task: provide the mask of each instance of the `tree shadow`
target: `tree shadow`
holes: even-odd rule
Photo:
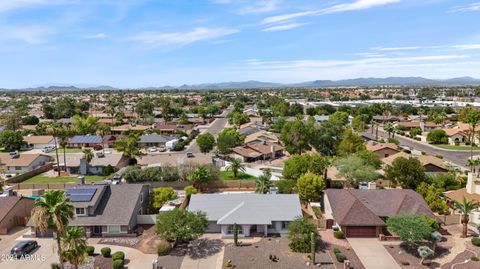
[[[219,239],[210,239],[203,238],[192,241],[189,245],[186,254],[187,254],[193,259],[200,259],[208,257],[220,252],[221,251],[223,246],[224,246],[223,241]]]

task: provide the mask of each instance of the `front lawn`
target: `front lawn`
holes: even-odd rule
[[[453,145],[441,144],[443,145],[434,145],[436,146],[444,149],[453,150],[471,150],[471,148],[470,146],[460,145],[459,146]],[[473,150],[480,150],[480,147],[473,147]]]
[[[47,176],[44,174],[40,174],[22,182],[22,183],[33,184],[45,184],[49,183],[53,184],[58,183],[76,183],[78,177],[76,176],[67,176],[55,177]],[[90,183],[102,181],[105,177],[103,176],[91,175],[87,175],[89,176],[85,176],[85,179],[86,183]]]
[[[82,152],[82,148],[66,148],[65,151],[67,153],[80,153]],[[58,148],[58,152],[59,154],[63,154],[63,148]],[[50,150],[49,154],[55,154],[55,150],[51,151]]]
[[[253,176],[242,172],[240,172],[238,173],[237,178],[234,178],[233,173],[232,171],[221,171],[219,174],[220,179],[223,180],[254,180],[257,178]]]

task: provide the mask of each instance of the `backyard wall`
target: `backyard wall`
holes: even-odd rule
[[[28,179],[35,176],[39,174],[47,171],[51,169],[52,169],[53,164],[52,163],[48,163],[33,170],[16,176],[10,178],[5,181],[8,183],[18,183]]]

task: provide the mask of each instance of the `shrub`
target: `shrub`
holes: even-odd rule
[[[51,269],[59,269],[60,268],[58,264],[59,263],[51,263]]]
[[[108,247],[105,247],[101,249],[101,253],[103,257],[110,257],[111,251],[112,250]]]
[[[479,237],[475,237],[471,239],[472,244],[478,247],[480,247],[480,239]]]
[[[196,188],[192,186],[186,186],[184,189],[186,196],[186,197],[190,198],[192,194],[196,194],[198,192]]]
[[[163,241],[157,245],[157,253],[159,256],[163,256],[169,254],[172,248],[170,244],[167,242]]]
[[[407,261],[402,261],[401,264],[405,266],[409,266],[411,264]]]
[[[118,251],[112,254],[112,260],[116,260],[120,259],[123,260],[125,259],[125,255],[124,252],[120,251]]]
[[[117,260],[113,260],[113,269],[123,269],[124,267],[124,260],[118,259]]]
[[[469,260],[474,261],[480,261],[480,258],[477,256],[473,256],[469,258],[471,259]]]
[[[342,263],[346,260],[346,256],[345,255],[341,253],[337,253],[336,255],[335,253],[335,256],[337,260],[337,261]]]
[[[340,230],[336,231],[334,231],[334,237],[338,239],[343,239],[344,237],[344,232]]]
[[[89,256],[93,256],[94,254],[95,248],[92,246],[87,246],[86,248],[86,252],[88,255]]]
[[[341,250],[337,248],[334,248],[333,251],[334,255],[335,254],[341,253]]]

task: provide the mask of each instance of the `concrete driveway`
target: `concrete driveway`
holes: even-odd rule
[[[181,269],[223,269],[224,247],[224,243],[222,239],[220,234],[205,234],[200,238],[190,243],[189,248],[185,256],[181,265]]]
[[[31,259],[19,260],[11,259],[9,255],[11,247],[19,241],[24,240],[29,240],[24,238],[19,237],[12,241],[10,241],[10,246],[4,246],[0,251],[1,259],[0,264],[0,268],[19,269],[47,269],[51,268],[51,263],[58,262],[58,256],[56,253],[57,249],[56,244],[53,239],[49,238],[44,239],[38,238],[32,239],[38,242],[39,246],[36,250],[31,253]]]
[[[392,257],[385,248],[383,244],[376,238],[348,238],[348,241],[355,252],[364,266],[368,269],[401,269],[401,268]]]

